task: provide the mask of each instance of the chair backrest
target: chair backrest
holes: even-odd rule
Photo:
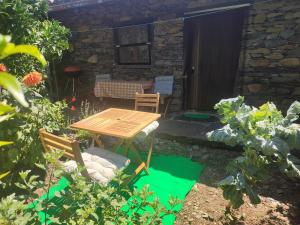
[[[155,93],[160,93],[162,95],[172,95],[173,93],[174,80],[174,76],[170,75],[172,76],[159,76],[155,77],[154,90]]]
[[[76,140],[68,140],[64,138],[57,136],[47,132],[43,127],[39,131],[40,138],[45,151],[62,150],[64,151],[64,157],[74,160],[84,166],[84,163],[81,154],[79,144]]]
[[[156,110],[155,111],[157,114],[159,111],[159,103],[160,95],[159,93],[153,94],[142,94],[136,93],[135,98],[135,110],[139,110],[140,107],[149,107]]]
[[[95,77],[95,81],[97,82],[106,81],[111,81],[111,75],[109,74],[97,74]]]

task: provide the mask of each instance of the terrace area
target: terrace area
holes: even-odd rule
[[[300,220],[300,16],[300,2],[296,0],[53,0],[34,0],[30,1],[0,0],[0,225],[92,224],[107,225],[111,224],[214,225],[270,225],[298,225]]]

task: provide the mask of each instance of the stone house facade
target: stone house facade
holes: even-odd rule
[[[93,90],[95,79],[95,74],[102,73],[111,73],[114,79],[135,80],[143,80],[152,79],[158,75],[174,75],[175,79],[174,97],[170,110],[177,111],[183,109],[183,103],[184,87],[182,78],[184,73],[184,18],[189,12],[206,10],[208,9],[249,3],[243,29],[239,64],[235,82],[234,95],[240,94],[246,97],[247,102],[256,106],[267,101],[273,101],[284,111],[292,101],[300,99],[300,0],[261,0],[249,1],[227,0],[88,0],[56,0],[51,5],[50,16],[60,21],[72,30],[72,36],[71,40],[72,50],[68,60],[82,67],[85,77],[84,81],[86,89]],[[114,27],[124,24],[132,24],[145,23],[150,17],[153,25],[151,48],[151,65],[121,65],[116,62],[115,50]]]

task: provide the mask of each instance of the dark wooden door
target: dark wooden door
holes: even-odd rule
[[[186,99],[188,109],[203,110],[212,110],[214,105],[220,100],[224,98],[228,98],[233,96],[235,79],[237,72],[239,58],[244,16],[244,9],[239,9],[197,17],[186,21],[185,28],[186,67],[187,79],[187,91]]]

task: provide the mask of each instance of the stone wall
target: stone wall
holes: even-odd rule
[[[114,79],[136,80],[151,79],[158,75],[175,75],[175,98],[172,105],[172,110],[180,110],[182,106],[183,92],[182,78],[184,62],[183,35],[183,20],[179,19],[185,12],[243,2],[246,1],[228,0],[123,0],[107,0],[97,4],[92,4],[92,0],[85,0],[75,1],[78,7],[72,8],[72,1],[60,0],[51,12],[51,16],[61,21],[72,30],[72,44],[73,52],[70,57],[70,61],[77,64],[83,69],[85,78],[85,89],[89,90],[93,89],[95,73],[111,73]],[[249,14],[245,23],[244,35],[238,75],[236,85],[236,94],[245,95],[248,102],[252,104],[257,105],[268,100],[275,101],[283,110],[294,100],[300,97],[299,51],[300,27],[300,0],[274,0],[270,2],[257,1],[250,7]],[[120,23],[131,21],[135,23],[150,18],[155,22],[160,21],[167,21],[153,24],[154,34],[152,45],[152,65],[134,66],[116,65],[114,51],[113,32],[110,28]]]
[[[295,100],[300,100],[300,7],[300,0],[275,0],[271,2],[258,2],[251,7],[245,29],[245,35],[243,43],[243,49],[240,62],[240,73],[242,76],[239,85],[239,90],[242,95],[245,95],[249,103],[257,105],[267,101],[274,101],[282,110],[286,110],[289,105]]]

